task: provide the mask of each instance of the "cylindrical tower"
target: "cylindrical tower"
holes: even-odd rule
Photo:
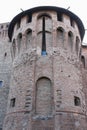
[[[27,10],[19,14],[11,21],[8,32],[10,40],[12,44],[11,50],[12,52],[13,65],[13,69],[11,77],[10,89],[8,101],[7,114],[4,123],[4,130],[87,130],[86,123],[86,113],[85,98],[83,90],[82,75],[80,69],[81,44],[84,34],[84,27],[80,19],[74,14],[68,10],[62,8],[56,7],[42,6],[44,7],[38,7]]]

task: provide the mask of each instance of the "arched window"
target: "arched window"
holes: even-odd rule
[[[71,52],[73,49],[73,34],[70,30],[68,33],[68,44]]]
[[[32,37],[32,30],[31,29],[27,29],[26,34],[26,46],[28,49],[29,45],[31,45]]]
[[[22,42],[22,34],[20,32],[17,38],[18,50],[19,53],[20,51],[20,50]]]
[[[79,49],[79,45],[80,41],[78,37],[76,37],[76,43],[75,48],[77,56],[78,55]]]
[[[51,114],[52,112],[52,86],[51,82],[48,78],[44,77],[42,78],[41,78],[37,81],[36,86],[36,114],[43,115]]]
[[[57,32],[57,40],[58,46],[59,46],[63,47],[64,39],[64,29],[62,27],[58,27]]]

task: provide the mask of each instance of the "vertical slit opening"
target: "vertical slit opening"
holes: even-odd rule
[[[47,55],[46,50],[46,40],[45,27],[45,15],[42,20],[42,50],[41,55]]]

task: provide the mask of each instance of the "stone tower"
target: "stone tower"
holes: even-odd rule
[[[34,8],[24,11],[16,16],[11,22],[9,26],[8,34],[11,42],[11,51],[13,63],[9,94],[7,110],[7,114],[4,121],[3,130],[87,130],[85,95],[84,95],[82,78],[81,67],[81,44],[83,39],[84,33],[84,27],[80,19],[76,15],[71,12],[67,10],[62,8],[56,7],[42,6],[44,7],[38,7]]]
[[[12,62],[11,57],[10,49],[11,45],[8,38],[8,29],[9,23],[1,23],[0,26],[0,130],[2,130],[3,122],[6,112],[7,106],[7,101],[9,90],[10,83],[11,67],[12,69],[11,62]]]

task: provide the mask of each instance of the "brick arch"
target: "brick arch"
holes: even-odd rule
[[[21,48],[22,44],[21,46],[22,42],[22,33],[19,33],[17,37],[17,43],[18,47],[18,51],[19,53]]]
[[[50,79],[46,77],[42,77],[38,79],[36,83],[36,93],[35,97],[36,95],[35,100],[36,98],[35,105],[35,110],[36,114],[40,115],[44,115],[44,116],[52,114],[53,103],[52,98],[53,97],[52,94],[52,84]]]
[[[24,35],[25,33],[26,41],[26,48],[29,48],[31,46],[32,38],[32,29],[29,28],[25,31]]]
[[[50,14],[46,13],[41,13],[37,16],[37,20],[38,19],[44,16],[45,16],[51,19],[51,18]]]
[[[74,41],[74,36],[72,31],[69,31],[68,34],[68,45],[70,49],[71,52],[73,49],[73,41],[74,43],[73,39]]]
[[[63,27],[59,26],[57,29],[57,46],[59,47],[63,47],[64,45],[63,46],[64,42],[65,31]]]

